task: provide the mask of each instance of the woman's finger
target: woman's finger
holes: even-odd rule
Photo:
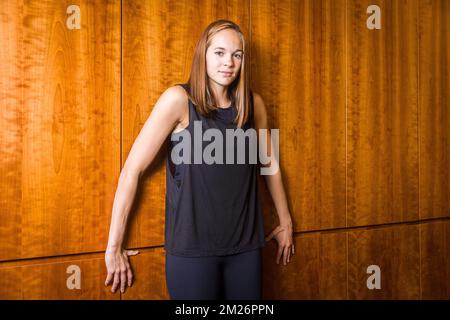
[[[115,292],[120,282],[120,271],[118,270],[116,270],[114,274],[114,278],[113,285],[111,290],[113,291],[111,292]]]
[[[130,286],[131,286],[132,276],[131,266],[129,262],[130,261],[125,261],[127,272],[127,285]]]
[[[282,246],[278,246],[277,259],[277,264],[279,264],[280,260],[281,257],[283,252],[283,248]]]
[[[125,284],[127,283],[126,276],[126,269],[124,266],[121,270],[120,275],[120,279],[121,283],[120,284],[121,288],[121,292],[123,293],[125,288]]]
[[[266,237],[266,241],[270,241],[273,237],[275,233],[275,230],[274,230]]]
[[[266,237],[266,241],[270,241],[275,235],[284,230],[280,227],[282,226],[278,226],[269,234],[270,235]]]
[[[105,284],[106,286],[110,284],[110,282],[113,278],[114,273],[110,272],[108,272],[107,277],[105,281]]]
[[[129,266],[127,275],[128,279],[128,286],[130,287],[132,283],[133,275],[130,267]]]
[[[287,245],[284,247],[283,254],[283,260],[285,266],[287,263],[287,258],[289,249],[290,250],[288,246]]]

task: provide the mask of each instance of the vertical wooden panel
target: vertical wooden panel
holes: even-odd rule
[[[100,254],[92,256],[83,256],[45,259],[27,260],[0,264],[0,299],[15,300],[19,300],[23,299],[27,300],[44,299],[54,300],[99,299],[103,300],[108,299],[120,299],[120,293],[111,293],[110,288],[105,286],[104,283],[106,278],[104,257]],[[73,271],[67,270],[69,266],[77,266],[81,272],[80,275],[80,289],[69,289],[67,285],[67,279],[73,275]]]
[[[114,188],[119,171],[120,71],[120,1],[79,2],[81,13],[81,30],[69,30],[66,25],[68,1],[11,1],[3,5],[0,32],[2,47],[0,58],[1,150],[0,160],[2,171],[0,183],[0,260],[47,256],[103,249],[106,245],[108,230],[107,218],[111,212]]]
[[[421,299],[450,299],[450,221],[436,222],[421,224]]]
[[[345,1],[324,1],[253,1],[251,11],[252,30],[253,82],[256,92],[261,94],[267,106],[271,128],[280,128],[280,162],[296,231],[340,227],[345,226]],[[275,212],[267,189],[264,193],[264,208]]]
[[[251,44],[252,82],[255,91],[261,94],[267,105],[272,128],[280,128],[281,165],[296,230],[314,230],[450,216],[449,157],[449,26],[450,4],[445,0],[424,0],[380,1],[382,30],[368,30],[366,26],[368,0],[240,1],[199,0],[167,1],[99,0],[95,2],[81,1],[81,30],[69,30],[66,25],[68,1],[10,1],[3,5],[0,17],[0,128],[0,165],[3,174],[0,183],[0,299],[169,299],[165,279],[164,248],[143,249],[140,255],[130,257],[136,283],[122,295],[104,286],[106,271],[102,249],[106,244],[114,194],[121,165],[158,97],[169,86],[187,80],[195,44],[207,24],[218,18],[231,19],[240,25]],[[276,265],[276,246],[273,240],[264,251],[264,298],[285,299],[450,299],[448,234],[450,229],[448,220],[415,225],[386,226],[382,228],[344,232],[302,234],[296,237],[296,254],[288,266]],[[165,151],[163,147],[140,187],[129,223],[127,244],[133,247],[162,246],[164,233]],[[79,265],[82,272],[82,290],[67,290],[67,265]],[[381,266],[382,290],[367,290],[367,266],[373,264]],[[266,225],[274,225],[276,217],[270,194],[262,184]],[[30,258],[97,250],[100,254],[39,259]],[[119,106],[122,85],[123,109]]]
[[[169,300],[170,298],[166,285],[165,262],[165,252],[162,248],[152,249],[140,250],[139,254],[132,257],[131,263],[134,276],[134,284],[126,289],[125,293],[121,294],[122,299],[126,300],[129,299],[133,300],[140,299],[162,299]]]
[[[450,216],[450,129],[450,22],[450,2],[446,0],[420,1],[420,18],[419,22],[420,42],[419,78],[420,136],[420,217],[423,219],[437,217]]]
[[[377,1],[381,11],[381,30],[366,28],[366,21],[369,16],[366,12],[368,6],[372,4],[370,0],[360,1],[349,0],[347,13],[348,23],[347,37],[348,108],[348,225],[352,226],[414,220],[418,218],[418,158],[417,81],[417,0],[403,1]]]
[[[345,299],[347,290],[347,258],[346,233],[314,233],[297,236],[294,239],[296,251],[290,263],[286,265],[280,264],[276,265],[276,245],[275,241],[270,242],[264,251],[263,262],[263,299]]]
[[[249,1],[174,1],[125,1],[123,3],[123,153],[122,162],[124,163],[134,141],[150,113],[154,104],[166,88],[177,83],[186,82],[188,78],[195,44],[208,24],[217,19],[223,18],[232,20],[239,24],[248,39],[249,9]],[[147,170],[138,191],[130,221],[131,229],[126,241],[131,247],[162,245],[164,240],[164,214],[165,172],[164,162],[167,150],[163,147],[155,160]]]
[[[398,225],[400,226],[387,227],[365,230],[350,231],[348,243],[348,295],[349,299],[419,299],[420,295],[419,238],[419,227],[416,225]],[[372,265],[379,266],[381,273],[381,289],[369,289],[367,286],[367,280],[374,272],[367,273],[367,268]]]

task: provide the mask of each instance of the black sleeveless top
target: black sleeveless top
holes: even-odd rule
[[[179,132],[168,135],[168,149],[166,163],[165,242],[165,252],[175,255],[196,257],[228,255],[260,248],[265,246],[263,216],[258,187],[258,179],[259,165],[249,163],[249,140],[245,139],[246,157],[244,165],[237,162],[235,145],[233,165],[226,162],[226,147],[223,148],[223,164],[207,164],[203,158],[201,164],[194,164],[194,121],[201,121],[202,135],[207,129],[214,128],[221,131],[224,145],[226,144],[226,129],[234,129],[238,127],[233,122],[237,112],[234,103],[229,107],[213,111],[212,116],[203,116],[198,112],[189,98],[189,123],[187,127]],[[187,130],[191,137],[191,163],[174,164],[171,157],[173,147],[182,141],[184,137],[178,137]],[[255,128],[252,119],[242,127],[244,131],[249,128]],[[202,151],[211,141],[202,140]],[[188,84],[180,84],[185,90],[189,91]],[[252,111],[249,118],[253,119]],[[176,137],[180,141],[173,141]]]

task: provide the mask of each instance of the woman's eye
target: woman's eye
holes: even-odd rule
[[[238,58],[238,59],[242,59],[242,55],[241,54],[238,54],[234,56]],[[222,56],[224,53],[222,52],[215,52],[216,55]]]

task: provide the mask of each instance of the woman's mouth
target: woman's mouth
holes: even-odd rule
[[[232,72],[221,72],[224,78],[225,77],[231,77],[232,76]]]

